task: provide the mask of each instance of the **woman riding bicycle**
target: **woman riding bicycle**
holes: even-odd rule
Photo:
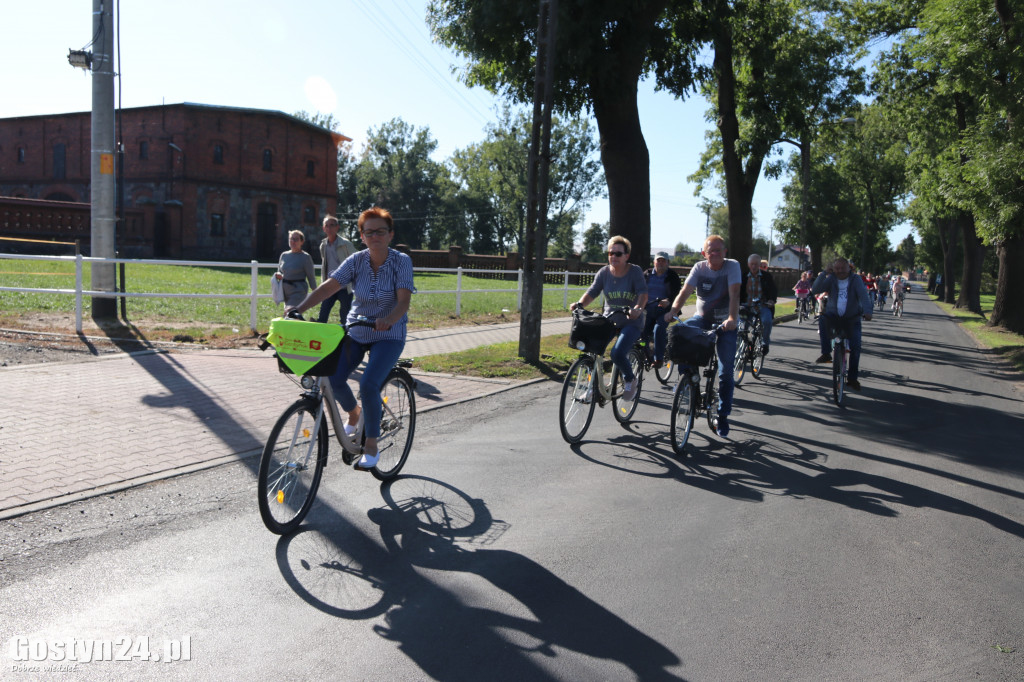
[[[644,327],[644,311],[648,297],[648,288],[641,268],[628,262],[631,245],[628,239],[618,235],[611,238],[608,243],[608,254],[609,264],[598,271],[591,286],[578,301],[570,305],[570,309],[584,308],[600,294],[604,295],[604,315],[609,315],[614,309],[629,308],[617,339],[611,351],[611,359],[623,377],[623,400],[628,403],[635,397],[637,384],[635,375],[629,361],[629,351],[640,336]]]
[[[801,277],[793,288],[793,290],[796,294],[798,309],[799,306],[807,304],[813,282],[810,278],[810,271],[805,271],[801,273]]]
[[[367,248],[350,256],[330,274],[330,278],[313,291],[297,306],[285,311],[296,310],[300,313],[313,307],[351,283],[354,288],[352,305],[347,320],[350,324],[362,316],[375,321],[374,327],[350,326],[348,334],[350,340],[344,344],[336,373],[331,377],[331,384],[340,405],[348,414],[346,433],[354,433],[361,411],[347,382],[350,375],[369,350],[369,358],[360,380],[365,439],[364,453],[355,468],[368,470],[376,466],[379,456],[377,441],[380,435],[381,412],[380,391],[386,377],[400,356],[405,344],[407,314],[414,289],[412,260],[408,256],[388,247],[393,235],[393,218],[386,209],[375,207],[362,212],[358,220],[361,239]]]

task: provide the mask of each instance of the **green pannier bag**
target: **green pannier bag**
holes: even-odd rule
[[[327,376],[335,374],[342,349],[345,329],[339,325],[282,318],[274,318],[271,322],[267,341],[275,348],[280,372],[285,373],[314,376]]]

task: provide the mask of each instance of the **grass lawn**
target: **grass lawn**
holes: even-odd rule
[[[1002,327],[992,327],[987,325],[987,315],[991,312],[995,298],[995,294],[983,294],[980,298],[981,306],[984,317],[963,309],[956,309],[952,305],[938,301],[936,297],[931,296],[941,308],[953,316],[956,321],[982,344],[986,347],[1005,357],[1020,371],[1024,372],[1024,337],[1009,331]]]
[[[128,298],[126,304],[129,323],[122,331],[155,340],[186,336],[202,342],[239,337],[249,337],[249,299],[183,298]],[[418,294],[414,295],[410,312],[410,327],[421,329],[458,325],[516,321],[516,282],[463,276],[462,289],[493,289],[498,291],[461,294],[461,316],[455,317],[456,293],[427,293],[456,289],[457,274],[418,273],[415,280]],[[126,289],[132,293],[250,294],[250,266],[224,268],[139,264],[126,264]],[[74,294],[55,294],[0,292],[0,326],[74,333]],[[31,261],[0,259],[0,286],[74,290],[74,262]],[[567,315],[563,288],[550,284],[544,294],[543,313],[546,318]],[[257,301],[257,329],[266,330],[271,319],[280,315],[283,309],[268,297]],[[259,271],[258,282],[260,293],[269,294],[269,280],[274,268],[264,268]],[[85,298],[83,316],[87,321],[91,315],[91,299]],[[89,288],[91,270],[88,263],[84,266],[83,283]],[[568,302],[579,298],[580,289],[569,289]]]

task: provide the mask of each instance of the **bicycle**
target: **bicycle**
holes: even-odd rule
[[[759,378],[762,370],[764,361],[763,340],[763,325],[760,315],[760,308],[759,299],[755,299],[749,306],[744,306],[743,313],[741,317],[735,359],[735,383],[739,386],[746,374],[746,367],[749,362],[754,378]]]
[[[328,416],[335,438],[342,448],[342,461],[349,466],[361,456],[364,442],[364,411],[360,416],[354,432],[348,435],[329,380],[333,370],[322,375],[293,374],[285,366],[279,352],[275,353],[282,371],[303,389],[301,397],[285,409],[271,430],[261,456],[257,481],[259,509],[263,522],[271,532],[282,535],[289,533],[299,526],[313,505],[328,458],[329,437],[324,415]],[[379,481],[394,478],[406,463],[414,437],[416,419],[415,382],[407,370],[413,363],[408,360],[399,360],[387,375],[381,390],[382,416],[378,447],[381,459],[370,471]],[[348,326],[374,326],[375,321],[363,317]],[[260,344],[261,351],[270,346],[265,337]],[[346,333],[341,344],[350,342]]]
[[[660,384],[667,385],[671,378],[674,365],[670,359],[664,358],[660,367],[656,366],[654,354],[654,341],[647,335],[642,335],[637,342],[635,346],[639,348],[644,359],[644,370],[649,371],[653,370],[656,378]]]
[[[886,301],[887,293],[889,292],[882,291],[878,291],[877,298],[877,302],[878,310],[883,310]]]
[[[900,293],[902,294],[896,296],[893,306],[893,315],[900,318],[903,316],[904,302],[904,294]]]
[[[803,296],[797,295],[796,306],[796,310],[798,318],[798,324],[802,324],[805,320],[809,321],[812,315],[811,298],[809,294],[805,292]]]
[[[608,343],[618,333],[610,319],[602,332],[593,332],[591,338],[576,338],[584,334],[580,320],[594,316],[606,318],[578,307],[573,313],[573,331],[570,335],[570,346],[580,350],[581,354],[570,367],[564,380],[559,408],[559,424],[563,439],[572,445],[581,441],[590,426],[596,405],[604,407],[607,402],[611,402],[615,419],[622,424],[628,423],[638,407],[645,363],[643,353],[636,344],[629,350],[629,362],[637,383],[635,394],[631,401],[623,401],[623,384],[620,373],[613,363],[606,382],[604,372],[604,351]]]
[[[841,407],[843,403],[848,376],[848,368],[850,349],[846,331],[839,325],[835,325],[831,331],[832,362],[833,374],[833,398],[836,405]]]
[[[715,383],[718,375],[718,359],[716,349],[717,337],[723,328],[720,324],[712,330],[706,331],[690,327],[697,333],[692,335],[690,340],[689,359],[695,362],[680,363],[680,375],[674,391],[670,423],[670,434],[672,446],[675,453],[681,456],[685,455],[684,449],[696,420],[702,411],[706,414],[708,427],[717,434],[718,422],[718,394]],[[704,391],[701,391],[700,382],[702,374],[706,379]],[[703,355],[711,355],[706,360]]]

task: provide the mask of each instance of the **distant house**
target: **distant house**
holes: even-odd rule
[[[124,223],[118,227],[117,248],[122,256],[274,261],[287,247],[287,231],[301,228],[310,240],[319,239],[323,216],[337,209],[337,145],[350,138],[278,111],[185,103],[122,109],[119,128],[124,139]],[[49,239],[89,238],[88,205],[90,198],[90,112],[0,118],[0,227],[9,236]]]
[[[789,245],[779,245],[773,249],[771,260],[771,266],[784,268],[801,269],[801,254],[807,253],[802,260],[809,260],[809,250],[800,247]]]

